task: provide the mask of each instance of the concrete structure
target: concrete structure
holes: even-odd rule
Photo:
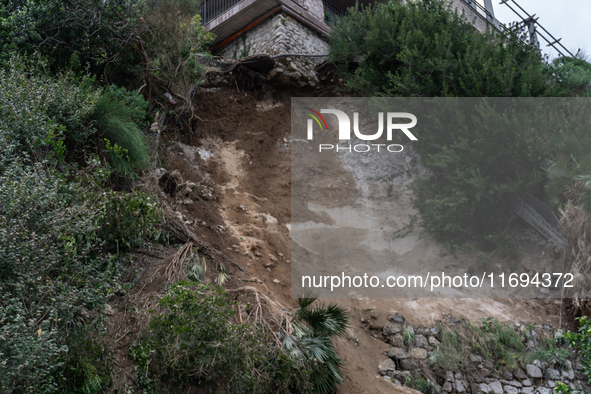
[[[355,0],[271,0],[204,0],[201,6],[201,13],[206,30],[214,32],[216,36],[215,55],[236,59],[259,54],[267,54],[273,56],[285,54],[303,54],[320,55],[329,53],[327,37],[330,33],[330,22],[343,15],[345,10],[355,4]],[[492,12],[492,0],[448,0],[479,31],[484,31],[497,23]],[[314,64],[324,59],[315,58],[283,57],[278,60],[280,73],[286,73],[297,84],[315,84]],[[360,0],[366,4],[377,2],[369,0]]]

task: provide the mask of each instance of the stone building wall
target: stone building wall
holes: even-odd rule
[[[291,17],[281,13],[279,13],[234,40],[220,50],[216,55],[222,56],[228,58],[235,59],[258,54],[267,54],[272,56],[287,53],[316,54],[327,54],[329,51],[329,46],[326,40],[319,35]]]
[[[323,1],[321,0],[299,0],[300,3],[303,4],[303,7],[313,14],[317,18],[322,21],[324,20],[324,8]]]
[[[283,54],[329,54],[329,45],[326,39],[293,18],[283,13],[279,13],[234,40],[217,52],[216,55],[232,59],[238,59],[259,54],[266,54],[272,56]],[[314,67],[325,58],[286,57],[278,59],[275,74],[279,73],[300,85],[312,82],[312,86],[317,82]],[[313,0],[301,0],[310,2]]]

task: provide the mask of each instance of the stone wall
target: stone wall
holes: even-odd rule
[[[327,54],[329,51],[329,46],[325,39],[321,37],[301,23],[283,13],[279,13],[244,34],[231,42],[220,50],[215,54],[227,58],[238,59],[242,57],[259,54],[277,55],[287,53],[318,54]]]
[[[442,339],[442,331],[440,323],[433,328],[416,327],[406,324],[406,320],[399,312],[389,316],[389,323],[382,328],[382,336],[391,346],[377,366],[378,377],[399,386],[412,382],[411,376],[425,373],[426,376],[437,376],[437,392],[444,394],[553,394],[557,382],[563,382],[581,394],[589,392],[585,377],[581,372],[581,365],[572,354],[569,359],[553,364],[543,360],[535,359],[536,351],[541,345],[542,334],[547,338],[555,337],[556,331],[547,325],[530,325],[518,324],[514,326],[514,330],[522,338],[527,354],[521,366],[513,369],[504,366],[504,361],[485,357],[480,354],[471,354],[468,360],[463,361],[464,371],[430,371],[430,361],[432,357],[437,357]],[[446,322],[447,326],[460,326],[463,322],[458,318],[448,317]],[[413,339],[405,341],[402,334],[406,331]],[[369,324],[366,319],[361,319],[364,325]]]
[[[321,21],[324,21],[324,8],[323,1],[321,0],[299,0],[303,5],[303,7],[313,14],[315,16]]]
[[[325,39],[298,21],[283,13],[279,13],[234,40],[217,52],[216,55],[232,59],[236,59],[259,54],[266,54],[272,56],[289,53],[294,54],[329,54],[329,45]],[[287,77],[286,81],[291,80],[297,85],[310,84],[317,84],[316,74],[314,68],[323,58],[288,57],[278,59],[275,71],[272,76]],[[313,0],[301,0],[311,2]]]

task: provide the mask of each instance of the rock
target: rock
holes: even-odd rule
[[[440,341],[437,340],[434,336],[430,336],[428,339],[428,344],[433,347],[438,347],[440,345]]]
[[[410,350],[410,354],[412,358],[417,359],[423,360],[427,358],[427,353],[426,349],[420,348],[413,348]]]
[[[454,373],[454,377],[456,380],[460,380],[464,378],[464,375],[461,373],[456,373],[455,375]]]
[[[526,364],[526,372],[529,377],[536,379],[538,378],[542,378],[542,373],[541,369],[537,366],[532,364]]]
[[[524,394],[533,394],[534,392],[534,388],[532,387],[524,387],[521,389],[521,393]]]
[[[498,380],[493,380],[488,383],[488,384],[491,389],[492,392],[496,394],[503,394],[503,388],[501,384]]]
[[[571,368],[571,370],[563,370],[561,373],[563,379],[573,380],[575,377],[574,372]]]
[[[451,383],[449,382],[445,382],[442,388],[443,388],[444,391],[449,393],[453,391],[453,387]]]
[[[383,376],[382,379],[387,382],[390,383],[394,383],[393,381],[394,379],[389,376]]]
[[[532,382],[528,379],[526,379],[522,381],[522,385],[525,386],[532,386]]]
[[[556,387],[556,382],[553,380],[546,380],[546,384],[548,388],[552,389]]]
[[[405,350],[401,348],[397,347],[393,347],[388,350],[386,354],[389,358],[401,360],[407,359],[410,357],[409,356]]]
[[[429,344],[426,337],[422,335],[417,335],[415,338],[415,346],[419,347],[420,348],[426,348],[430,345]]]
[[[548,388],[540,387],[535,390],[535,394],[552,394],[552,390],[551,390]]]
[[[546,369],[548,365],[546,364],[548,363],[535,359],[532,364],[539,367],[542,370]]]
[[[410,335],[411,339],[414,335],[415,337],[415,331],[413,327],[412,326],[408,326],[405,331]]]
[[[419,366],[418,362],[414,360],[410,359],[402,359],[401,361],[401,365],[402,369],[407,370],[413,370],[418,368]]]
[[[435,336],[438,337],[441,331],[440,326],[438,323],[436,326],[430,329],[431,333]]]
[[[505,385],[504,388],[505,393],[508,394],[519,394],[519,390],[518,389],[514,387],[509,385]]]
[[[390,372],[391,372],[395,371],[396,367],[395,363],[392,359],[388,358],[379,363],[378,367],[379,373],[381,376],[386,375]]]
[[[507,385],[513,386],[514,387],[521,388],[523,384],[516,380],[506,381],[508,380],[500,380],[502,384]]]
[[[564,368],[567,370],[573,370],[573,368],[572,364],[570,360],[566,360],[564,363]]]
[[[483,358],[481,356],[473,354],[471,354],[470,357],[470,361],[475,363],[479,364],[483,362]]]
[[[489,360],[485,360],[483,363],[484,368],[488,369],[489,371],[493,371],[495,367],[495,364]]]
[[[472,375],[472,379],[477,383],[484,383],[485,381],[484,377],[477,373]]]
[[[535,346],[535,344],[531,339],[526,342],[526,347],[529,349],[533,349]]]
[[[485,368],[481,368],[479,372],[482,376],[486,378],[486,377],[490,376],[491,372],[491,371]]]
[[[279,281],[281,280],[276,279],[273,279],[273,283],[278,284],[282,283]]]
[[[403,348],[405,346],[404,343],[403,337],[401,334],[397,334],[392,337],[392,341],[391,342],[392,346],[397,347]]]
[[[510,371],[506,370],[501,372],[501,376],[506,380],[509,381],[513,379],[513,375]]]
[[[467,382],[463,380],[456,380],[455,384],[455,388],[458,393],[462,393],[466,391],[466,389],[468,386],[468,382]]]
[[[404,316],[399,313],[396,313],[389,316],[388,319],[393,322],[398,323],[404,324],[405,323],[405,319]]]
[[[525,373],[521,368],[517,368],[517,369],[513,371],[513,373],[514,377],[520,380],[522,380],[527,379],[527,375]]]
[[[384,336],[388,336],[400,333],[402,332],[404,328],[403,324],[399,323],[390,323],[383,327],[383,328],[382,332]]]
[[[455,381],[454,380],[454,376],[452,372],[451,371],[447,371],[446,374],[446,381],[451,382]]]
[[[392,379],[392,383],[397,386],[402,386],[402,384],[396,379]]]
[[[545,373],[545,378],[548,380],[560,380],[561,376],[560,372],[557,370],[552,368],[548,368]]]
[[[478,391],[482,392],[484,394],[488,394],[492,391],[489,385],[485,383],[480,383],[478,387]]]

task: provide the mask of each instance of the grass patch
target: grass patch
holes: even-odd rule
[[[463,320],[457,325],[443,325],[441,343],[436,354],[431,357],[430,362],[437,370],[459,372],[468,369],[471,355],[475,354],[496,362],[495,369],[512,371],[536,359],[547,362],[552,365],[562,365],[571,354],[563,345],[561,341],[540,330],[536,331],[534,326],[527,327],[523,332],[519,332],[514,325],[507,323],[502,323],[494,318],[482,319],[481,324],[476,324]],[[533,350],[528,349],[525,344],[534,330],[539,339],[539,345]]]

